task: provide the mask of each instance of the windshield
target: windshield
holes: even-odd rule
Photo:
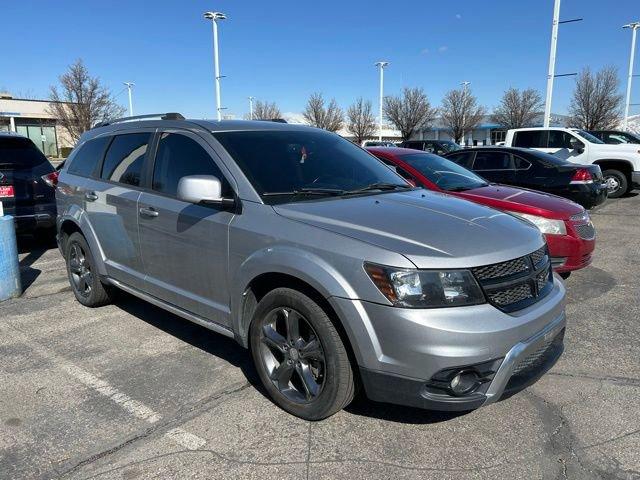
[[[238,165],[265,202],[271,203],[307,200],[323,195],[353,194],[355,190],[362,190],[357,194],[374,193],[383,189],[404,188],[412,188],[407,182],[369,153],[340,136],[323,131],[300,131],[271,130],[257,131],[214,132],[214,136],[221,143]]]
[[[604,142],[598,138],[588,132],[584,130],[576,130],[576,132],[586,140],[591,143],[598,144],[603,144],[606,142]]]
[[[452,191],[461,191],[485,186],[489,184],[482,178],[474,173],[455,163],[439,156],[426,153],[418,154],[399,155],[400,159],[418,171],[443,190]]]

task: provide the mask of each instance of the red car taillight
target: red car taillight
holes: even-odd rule
[[[572,178],[570,183],[575,184],[582,184],[593,183],[593,178],[589,170],[583,168],[579,168],[574,174]]]
[[[57,186],[58,182],[59,172],[55,171],[53,172],[48,174],[41,177],[44,182],[48,185],[54,188]]]

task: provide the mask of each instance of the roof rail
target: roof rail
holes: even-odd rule
[[[149,114],[117,118],[97,123],[93,128],[102,127],[117,123],[121,123],[129,121],[135,121],[139,120],[148,119],[158,118],[162,120],[183,120],[186,118],[179,113],[175,112],[169,112],[167,113]]]

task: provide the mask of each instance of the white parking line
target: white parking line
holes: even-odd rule
[[[151,408],[125,394],[104,380],[74,364],[30,339],[20,331],[13,327],[12,332],[18,337],[22,337],[21,341],[42,356],[48,359],[58,366],[65,372],[76,379],[89,388],[106,397],[117,404],[123,409],[135,417],[152,424],[156,423],[161,420],[162,416]],[[206,444],[206,440],[181,428],[174,428],[165,433],[164,436],[183,447],[190,450],[196,450]]]

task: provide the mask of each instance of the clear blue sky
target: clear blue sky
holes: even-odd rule
[[[223,105],[239,117],[248,111],[247,96],[277,102],[283,112],[301,112],[309,94],[318,90],[346,107],[359,95],[377,101],[378,76],[373,63],[380,58],[391,62],[385,77],[385,94],[398,93],[403,86],[422,86],[436,106],[445,92],[467,79],[481,102],[491,109],[508,86],[545,90],[553,0],[366,1],[334,0],[233,1],[157,0],[152,1],[22,0],[2,3],[2,46],[0,52],[0,85],[15,93],[27,92],[46,98],[49,87],[74,59],[83,58],[92,74],[99,76],[125,106],[127,100],[122,81],[135,81],[134,106],[136,113],[179,111],[193,117],[214,117],[214,103],[211,24],[201,17],[204,10],[221,10],[229,16],[220,29],[222,73],[227,76],[222,87]],[[562,0],[561,19],[584,17],[585,21],[560,26],[557,73],[575,72],[586,66],[597,69],[609,63],[619,68],[622,92],[626,79],[631,33],[620,26],[640,18],[640,0]],[[556,79],[553,111],[564,113],[573,84],[573,78]],[[640,77],[632,101],[640,104]]]

